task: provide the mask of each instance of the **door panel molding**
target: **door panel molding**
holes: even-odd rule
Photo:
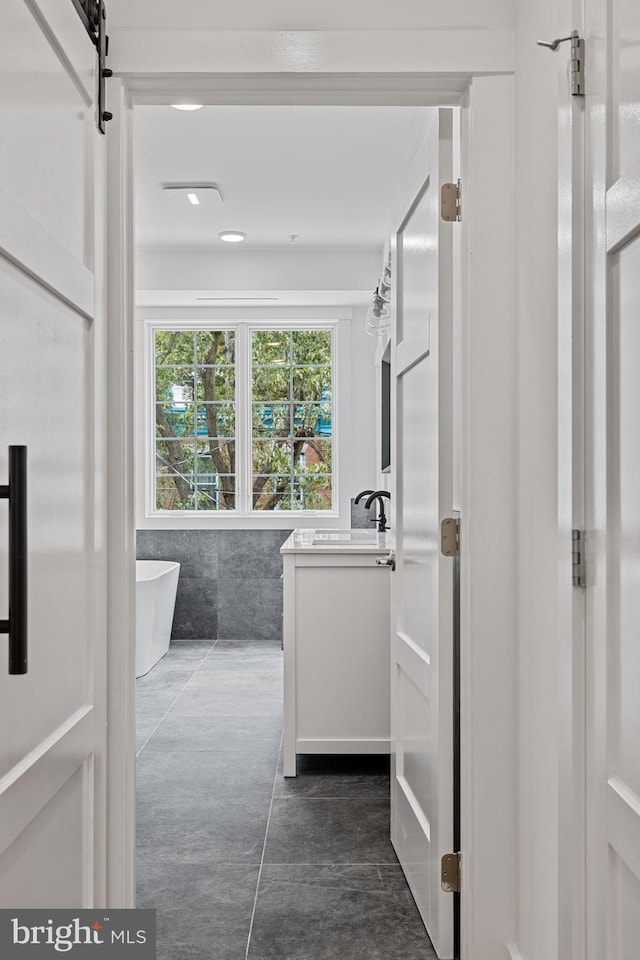
[[[612,253],[621,247],[635,235],[640,229],[640,210],[637,199],[640,194],[640,169],[620,178],[607,190],[605,197],[606,241],[607,252]]]
[[[88,706],[79,710],[18,763],[0,782],[0,856],[17,837],[39,813],[93,752],[93,707]]]
[[[88,319],[93,318],[95,299],[94,274],[82,264],[17,202],[4,188],[0,185],[0,255],[63,302]]]
[[[77,88],[87,107],[94,102],[95,92],[94,85],[95,49],[71,3],[58,0],[22,0],[29,10],[70,78]]]

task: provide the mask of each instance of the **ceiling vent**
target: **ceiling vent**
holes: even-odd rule
[[[221,190],[218,184],[211,182],[175,182],[171,183],[161,183],[161,189],[168,204],[178,207],[187,208],[194,206],[209,207],[218,207],[222,205],[224,200]]]

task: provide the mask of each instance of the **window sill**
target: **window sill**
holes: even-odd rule
[[[192,512],[172,512],[154,513],[138,519],[137,529],[146,529],[185,530],[190,529],[213,530],[236,529],[292,529],[313,527],[319,529],[339,526],[340,516],[338,512],[321,512],[289,513],[277,511],[261,514],[241,515],[233,510],[211,516],[202,516]]]

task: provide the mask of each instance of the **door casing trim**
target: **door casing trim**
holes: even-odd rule
[[[515,249],[513,139],[513,74],[465,76],[463,84],[452,84],[451,76],[426,73],[384,74],[371,75],[319,73],[271,75],[267,86],[261,74],[116,77],[109,82],[109,108],[115,116],[108,126],[107,296],[108,502],[108,907],[132,907],[135,903],[135,568],[133,335],[134,331],[132,121],[134,105],[169,103],[197,93],[198,102],[252,105],[285,102],[298,104],[462,105],[462,175],[464,198],[462,229],[462,442],[461,675],[461,841],[465,879],[461,896],[462,958],[490,960],[511,941],[516,928],[517,850],[517,676],[513,638],[515,634],[515,543],[505,518],[516,514],[515,382],[508,370],[515,368]],[[487,673],[488,663],[502,664],[499,689]],[[505,529],[497,544],[493,517],[501,515]],[[500,184],[501,205],[493,204],[490,187]],[[504,748],[498,758],[494,740],[500,730]],[[493,696],[488,704],[482,692],[493,682]],[[497,369],[506,371],[500,378],[488,373]],[[507,361],[496,366],[497,355]]]

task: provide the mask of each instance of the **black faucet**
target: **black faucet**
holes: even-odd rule
[[[355,504],[359,504],[360,500],[365,497],[375,492],[371,489],[361,491],[355,498],[354,501]]]
[[[386,517],[384,507],[384,498],[391,499],[391,496],[389,492],[385,490],[380,490],[376,491],[371,491],[370,495],[365,503],[365,509],[369,509],[376,500],[379,505],[379,515],[377,519],[375,517],[370,521],[378,524],[378,532],[385,532],[388,528],[386,524]]]

